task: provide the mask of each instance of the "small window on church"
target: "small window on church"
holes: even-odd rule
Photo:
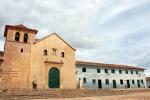
[[[23,52],[23,49],[21,49],[21,52]]]
[[[15,37],[15,41],[19,41],[20,35],[20,33],[18,32],[16,32]]]
[[[44,55],[47,56],[47,50],[45,48],[44,53]]]
[[[53,52],[52,55],[56,55],[56,51],[57,49],[56,48],[52,48]]]
[[[61,57],[65,57],[65,56],[64,52],[61,52]]]
[[[24,42],[26,42],[27,44],[28,38],[28,34],[26,32],[24,35]]]

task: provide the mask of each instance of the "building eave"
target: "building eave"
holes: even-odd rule
[[[76,61],[76,65],[82,65],[86,67],[86,66],[91,67],[89,66],[94,67],[100,67],[113,68],[127,69],[131,69],[134,70],[132,69],[137,70],[146,70],[144,68],[132,66],[126,65],[112,64],[100,63],[90,62],[80,61]]]

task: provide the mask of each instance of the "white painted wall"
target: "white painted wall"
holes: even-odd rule
[[[102,88],[105,89],[109,89],[113,88],[112,80],[116,80],[117,86],[117,88],[126,88],[127,85],[126,80],[129,80],[130,82],[131,89],[132,88],[138,88],[137,81],[138,80],[140,80],[140,87],[142,88],[146,87],[146,82],[144,72],[143,70],[133,70],[133,74],[131,74],[131,70],[128,69],[128,74],[125,73],[125,69],[121,69],[122,70],[122,74],[119,73],[119,69],[115,68],[115,74],[111,73],[111,69],[110,68],[102,67],[104,68],[99,67],[87,66],[83,66],[79,65],[75,67],[77,67],[77,77],[79,81],[79,77],[80,78],[82,82],[84,77],[85,77],[87,81],[87,83],[83,84],[83,88],[98,88],[98,79],[101,79],[102,81]],[[109,79],[109,85],[106,85],[105,83],[105,79]],[[123,79],[124,81],[124,82],[121,86],[120,81],[120,79]],[[97,68],[100,68],[101,70],[101,72],[99,73],[97,73]],[[96,79],[96,83],[94,84],[92,83],[92,79]],[[103,69],[108,69],[109,74],[105,73],[105,70]],[[86,72],[82,72],[82,68],[86,68]],[[131,80],[135,80],[135,84],[132,84]],[[141,80],[143,80],[144,84],[141,83]],[[136,71],[138,71],[138,74],[136,74]]]
[[[150,88],[150,81],[146,81],[146,87],[149,88]]]

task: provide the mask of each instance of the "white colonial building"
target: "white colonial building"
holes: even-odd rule
[[[105,89],[118,88],[145,88],[146,86],[146,81],[145,77],[144,70],[143,68],[136,67],[124,65],[109,64],[97,63],[90,62],[76,61],[77,74],[78,82],[80,83],[80,87],[85,88],[101,88]]]

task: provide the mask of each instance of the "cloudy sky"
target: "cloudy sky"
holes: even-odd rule
[[[5,24],[23,24],[31,28],[39,29],[38,35],[37,33],[37,38],[41,38],[53,32],[56,32],[75,48],[77,49],[76,54],[76,59],[79,60],[92,61],[106,63],[126,64],[145,67],[147,69],[146,74],[150,76],[150,0],[0,0],[0,50],[3,50],[4,42],[5,38],[3,36]]]

